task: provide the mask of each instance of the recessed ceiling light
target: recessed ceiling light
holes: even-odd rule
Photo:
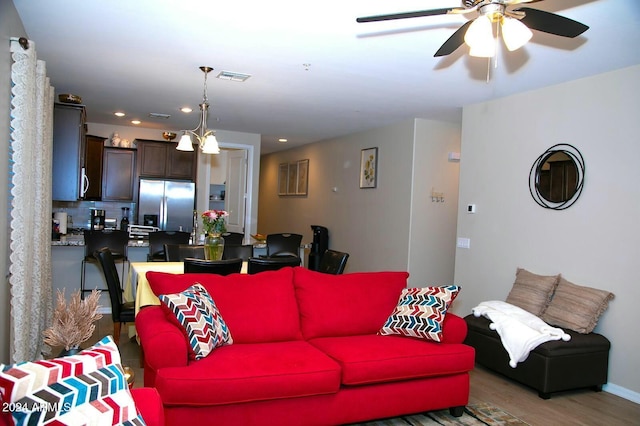
[[[118,117],[124,117],[125,115],[125,113],[123,112],[117,111],[119,112],[115,112],[114,115],[116,115]]]
[[[141,121],[139,120],[132,120],[131,123],[135,125],[137,125],[141,124]]]
[[[189,113],[193,111],[192,108],[188,107],[184,107],[179,110],[184,113]]]
[[[289,141],[285,138],[280,138],[279,137],[278,142],[285,143]]]

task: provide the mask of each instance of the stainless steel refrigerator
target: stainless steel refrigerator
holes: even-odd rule
[[[193,213],[195,206],[195,183],[184,181],[162,180],[141,179],[139,187],[138,210],[138,224],[144,224],[145,215],[148,217],[155,217],[157,220],[157,225],[161,230],[172,231],[179,231],[181,226],[183,231],[188,232],[192,230]]]

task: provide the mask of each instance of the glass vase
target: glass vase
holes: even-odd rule
[[[206,236],[204,245],[205,257],[206,260],[221,260],[223,255],[224,247],[225,242],[223,237],[219,234],[209,234]]]

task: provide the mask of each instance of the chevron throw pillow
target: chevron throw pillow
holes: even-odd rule
[[[0,392],[2,403],[2,409],[10,412],[16,425],[113,425],[119,424],[132,425],[145,425],[144,421],[138,413],[128,387],[120,361],[120,355],[117,347],[111,336],[107,336],[91,348],[86,349],[75,355],[53,359],[7,365],[0,364]]]
[[[180,293],[159,295],[159,299],[164,307],[171,312],[181,327],[188,341],[190,350],[190,357],[197,360],[208,356],[215,348],[233,343],[232,336],[215,303],[205,288],[201,284],[197,283]]]
[[[379,332],[382,335],[400,335],[427,339],[440,343],[442,336],[442,324],[449,306],[459,293],[460,287],[453,285],[448,286],[416,288],[409,288],[403,289],[397,305]]]

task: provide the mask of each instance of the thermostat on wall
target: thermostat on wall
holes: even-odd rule
[[[474,204],[470,204],[468,205],[467,206],[467,213],[472,214],[476,213],[476,205]]]

